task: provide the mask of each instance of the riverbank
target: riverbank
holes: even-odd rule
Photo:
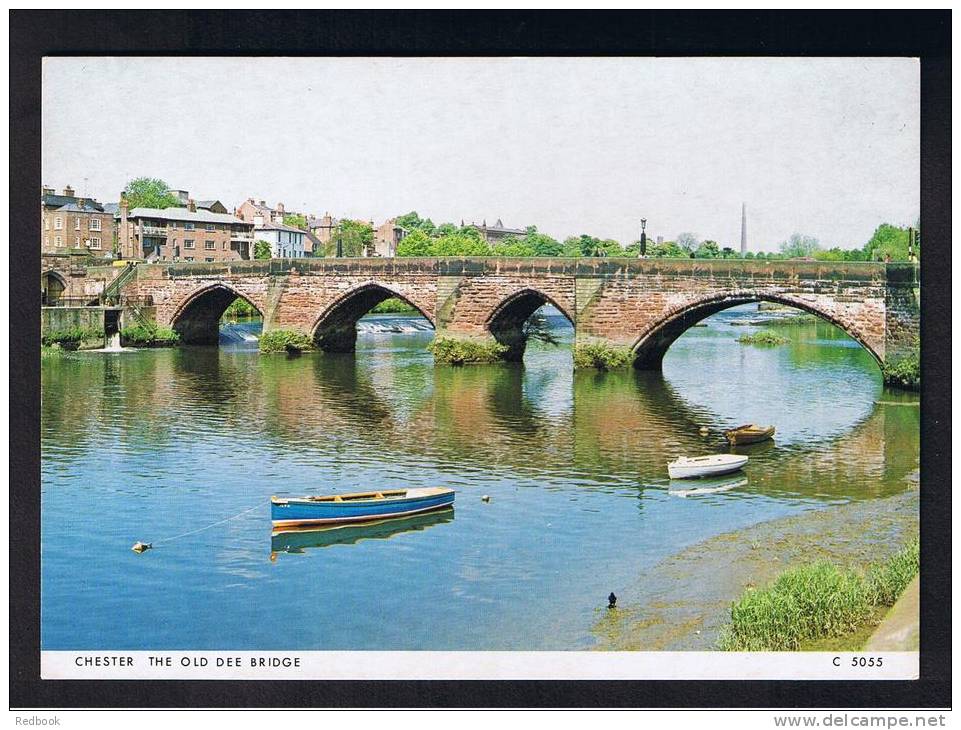
[[[749,588],[767,585],[789,568],[824,559],[843,568],[862,569],[893,554],[919,532],[917,474],[907,491],[892,497],[825,507],[791,517],[761,523],[745,529],[722,534],[681,551],[644,574],[620,598],[617,609],[606,612],[593,626],[598,650],[715,650],[721,628],[730,621],[730,605]],[[646,586],[659,586],[653,592]]]

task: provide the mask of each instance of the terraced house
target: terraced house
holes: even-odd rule
[[[139,258],[156,261],[216,262],[251,259],[254,238],[253,225],[234,216],[197,208],[193,201],[188,202],[188,208],[172,207],[163,209],[149,208],[136,208],[128,210],[123,200],[119,210],[119,233],[121,254],[126,258]]]
[[[116,229],[113,214],[105,210],[103,205],[95,200],[77,197],[72,187],[66,186],[61,195],[57,195],[53,188],[43,187],[41,198],[41,249],[43,253],[65,253],[72,249],[83,249],[100,255],[112,252],[114,244]]]

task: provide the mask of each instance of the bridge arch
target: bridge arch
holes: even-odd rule
[[[69,285],[65,277],[57,271],[51,269],[44,272],[41,277],[42,305],[49,305],[57,302],[64,294],[68,289]]]
[[[263,315],[263,308],[248,296],[225,282],[217,281],[200,287],[189,294],[175,311],[171,319],[171,326],[179,335],[183,344],[214,345],[219,343],[221,317],[233,301],[239,298],[244,300]]]
[[[560,311],[573,327],[574,320],[568,311],[551,296],[535,288],[525,287],[514,292],[500,301],[486,318],[485,327],[498,342],[509,347],[504,357],[508,361],[522,361],[528,338],[524,325],[533,313],[545,304],[550,304]]]
[[[327,352],[354,352],[356,345],[358,320],[383,301],[392,298],[401,300],[412,307],[428,321],[432,328],[436,326],[433,317],[416,302],[397,289],[375,281],[370,281],[353,288],[339,297],[324,309],[311,327],[311,334],[318,348]]]
[[[814,315],[836,326],[866,349],[872,356],[880,367],[883,363],[883,358],[868,335],[854,322],[836,315],[800,298],[775,292],[761,291],[735,291],[697,299],[673,308],[646,329],[635,341],[631,348],[635,367],[639,369],[660,369],[663,358],[669,348],[681,335],[698,322],[725,309],[744,304],[765,301],[792,307]]]

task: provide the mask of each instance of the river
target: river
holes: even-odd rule
[[[590,649],[598,642],[591,630],[612,591],[619,594],[657,563],[711,537],[768,520],[900,493],[918,469],[919,411],[916,396],[883,388],[878,367],[863,348],[828,323],[779,319],[774,325],[743,324],[771,314],[748,305],[717,314],[679,338],[665,357],[663,372],[574,373],[570,348],[572,330],[556,311],[544,316],[561,343],[531,342],[523,364],[437,368],[425,347],[433,336],[425,321],[397,315],[372,315],[361,321],[356,355],[260,356],[256,350],[257,323],[231,325],[222,347],[70,354],[42,360],[41,644],[44,649]],[[451,485],[458,492],[454,511],[376,526],[271,538],[269,495],[344,492],[372,487]],[[691,494],[691,485],[668,481],[665,463],[677,455],[728,451],[721,430],[749,421],[777,425],[776,441],[740,449],[752,457],[743,475]],[[764,326],[792,340],[779,348],[740,344],[736,338]],[[138,539],[156,546],[141,555],[129,549]]]

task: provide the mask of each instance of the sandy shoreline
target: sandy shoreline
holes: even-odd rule
[[[919,532],[919,496],[915,473],[910,489],[892,497],[827,507],[725,533],[688,548],[668,558],[638,577],[629,594],[623,596],[615,610],[605,611],[593,627],[598,650],[713,650],[721,627],[728,621],[730,604],[749,587],[767,584],[785,569],[822,558],[844,566],[863,567],[894,552]]]

